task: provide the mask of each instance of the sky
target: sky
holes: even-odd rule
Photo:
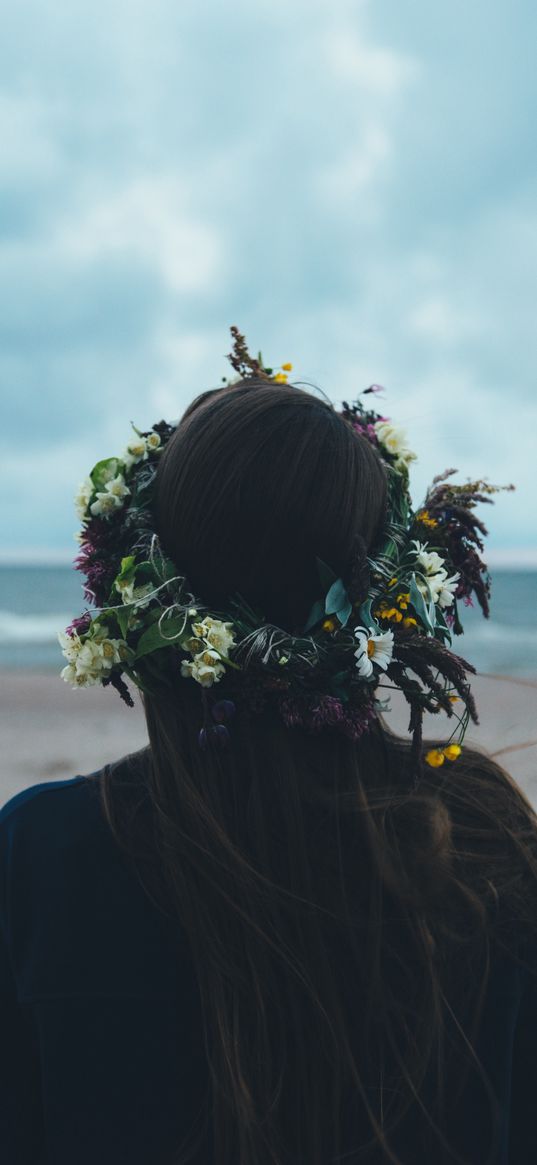
[[[228,374],[229,326],[235,323],[270,365],[292,360],[295,378],[315,384],[335,402],[352,399],[373,381],[386,387],[381,411],[404,427],[417,456],[410,483],[417,504],[434,474],[451,465],[467,476],[517,485],[485,512],[492,558],[537,561],[536,470],[537,266],[535,4],[528,0],[453,0],[446,6],[420,0],[179,0],[19,1],[4,5],[0,49],[0,296],[1,474],[0,555],[4,558],[75,557],[73,492],[98,459],[120,452],[131,435],[130,421],[145,430],[159,419],[177,420],[190,400]]]

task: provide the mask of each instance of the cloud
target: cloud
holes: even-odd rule
[[[61,224],[52,245],[69,261],[79,264],[91,264],[109,256],[120,255],[128,261],[138,258],[150,269],[154,269],[172,291],[185,293],[203,290],[214,280],[221,277],[224,259],[223,246],[217,230],[199,219],[186,206],[188,198],[184,185],[179,179],[162,177],[137,179],[123,188],[97,198],[72,221]]]
[[[138,0],[126,18],[122,0],[111,0],[103,23],[86,0],[61,0],[45,13],[38,0],[27,0],[6,14],[0,51],[3,91],[0,101],[0,166],[5,196],[0,238],[0,375],[3,397],[2,488],[13,500],[2,518],[3,545],[71,546],[71,498],[77,483],[98,457],[122,447],[130,420],[147,427],[160,415],[177,418],[189,400],[227,373],[228,325],[236,322],[273,363],[291,358],[300,377],[318,384],[333,400],[349,399],[373,380],[388,385],[387,405],[417,450],[416,491],[445,465],[517,482],[517,495],[501,497],[490,516],[495,545],[524,546],[534,538],[535,343],[533,318],[537,276],[537,216],[534,205],[535,167],[531,117],[537,81],[523,62],[527,35],[508,14],[477,0],[470,15],[460,0],[440,11],[418,0],[412,14],[394,0],[379,5],[353,0],[238,0],[231,10],[211,0]]]

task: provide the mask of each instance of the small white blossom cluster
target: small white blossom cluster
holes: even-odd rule
[[[402,428],[394,426],[389,420],[382,420],[375,422],[374,427],[375,433],[379,441],[388,452],[396,459],[394,463],[396,469],[407,468],[409,463],[416,459],[416,454],[409,449],[405,432]]]
[[[427,551],[427,545],[414,540],[412,544],[416,547],[417,561],[427,581],[417,578],[416,583],[424,598],[429,599],[429,593],[434,603],[445,609],[452,606],[458,581],[460,577],[459,571],[449,578],[445,566],[445,560],[435,551]]]
[[[115,460],[115,469],[110,466],[101,468],[100,479],[103,488],[96,491],[91,477],[87,476],[79,485],[74,499],[76,512],[79,519],[83,521],[90,516],[107,516],[123,506],[125,499],[131,492],[124,477],[134,464],[147,459],[150,452],[157,452],[161,447],[161,436],[152,430],[147,436],[137,436],[128,443],[121,457]]]
[[[123,506],[125,497],[132,492],[126,484],[124,477],[120,472],[105,482],[104,490],[96,492],[96,499],[89,507],[90,513],[94,516],[106,515]]]
[[[355,627],[354,633],[359,645],[354,653],[356,660],[356,666],[360,676],[367,678],[373,674],[373,664],[377,665],[381,670],[386,670],[392,660],[394,643],[393,631],[375,634],[363,627]]]
[[[223,622],[208,615],[201,622],[192,624],[193,635],[184,645],[193,655],[192,661],[181,661],[181,674],[185,677],[190,676],[203,686],[207,687],[220,680],[225,671],[224,660],[227,659],[230,648],[234,645],[235,641],[232,622]]]
[[[159,434],[152,430],[147,436],[138,436],[129,441],[122,455],[121,459],[128,470],[134,464],[147,459],[149,453],[157,451],[161,446],[161,439]]]
[[[70,683],[74,687],[86,687],[100,682],[111,670],[113,665],[124,661],[128,651],[126,641],[108,637],[106,628],[98,627],[93,635],[82,638],[75,632],[71,635],[61,631],[57,632],[59,642],[63,653],[68,662],[60,673],[65,682]]]

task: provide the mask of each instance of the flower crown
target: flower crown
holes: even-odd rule
[[[85,574],[84,596],[97,610],[87,609],[57,636],[67,663],[60,675],[76,689],[98,683],[114,686],[129,706],[134,704],[123,675],[148,694],[163,683],[177,686],[181,679],[199,684],[203,719],[199,732],[200,748],[229,745],[228,722],[241,706],[256,712],[274,704],[287,727],[299,725],[312,734],[330,727],[357,741],[387,704],[375,694],[382,685],[399,687],[408,703],[416,775],[420,770],[423,713],[444,711],[457,723],[444,748],[430,750],[424,759],[433,767],[457,759],[469,720],[478,721],[467,674],[476,668],[450,650],[453,634],[461,635],[460,603],[471,605],[474,594],[486,618],[489,613],[490,577],[481,556],[486,528],[474,513],[475,506],[502,488],[481,481],[453,484],[453,468],[435,477],[422,506],[413,511],[408,486],[408,466],[416,457],[407,445],[404,432],[368,405],[381,386],[371,384],[351,405],[344,401],[340,414],[362,438],[374,445],[386,468],[388,485],[387,512],[382,534],[370,557],[359,536],[352,551],[350,577],[345,581],[317,557],[319,595],[299,636],[267,623],[238,593],[230,599],[226,610],[210,611],[163,552],[153,527],[152,496],[159,458],[175,427],[162,420],[144,433],[136,428],[122,455],[99,461],[81,484],[74,500],[83,529],[74,536],[82,547],[73,565]],[[244,337],[232,327],[233,350],[228,357],[240,380],[254,377],[285,384],[292,367],[288,362],[275,371],[249,355]]]

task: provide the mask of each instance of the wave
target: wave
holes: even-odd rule
[[[522,646],[526,648],[537,648],[537,628],[533,627],[497,623],[491,621],[466,627],[463,636],[453,636],[452,649],[457,652],[457,645],[462,645],[464,640],[491,646],[502,645],[515,647]]]
[[[57,632],[64,629],[72,620],[72,614],[51,613],[37,614],[18,614],[5,610],[0,610],[0,645],[16,643],[57,643]],[[524,647],[526,655],[528,649],[537,648],[537,628],[500,623],[493,621],[466,626],[464,635],[453,637],[452,650],[464,654],[464,643],[494,647]]]
[[[72,620],[72,615],[65,615],[54,613],[24,615],[16,614],[10,611],[0,610],[0,645],[18,643],[57,643],[57,632],[64,629]]]

